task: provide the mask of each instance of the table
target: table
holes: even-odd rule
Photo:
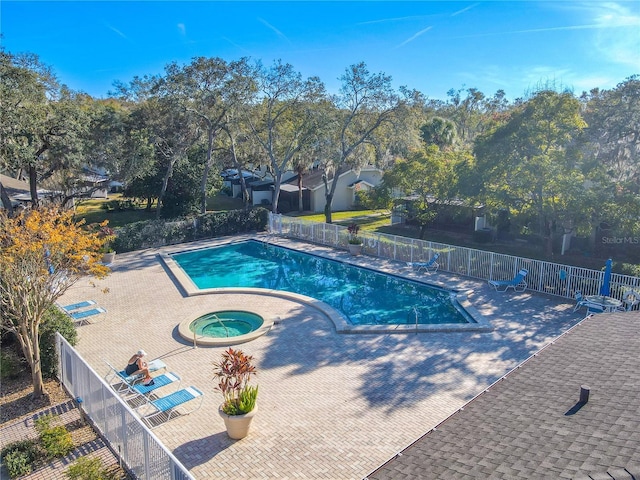
[[[598,306],[602,307],[605,312],[611,312],[615,311],[622,306],[622,302],[615,298],[607,296],[597,295],[592,295],[584,297],[588,302]]]

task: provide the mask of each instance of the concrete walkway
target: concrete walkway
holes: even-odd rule
[[[111,276],[92,285],[86,280],[71,288],[59,303],[66,304],[93,299],[108,312],[91,318],[93,323],[79,327],[78,350],[99,374],[109,372],[102,359],[122,367],[133,352],[143,347],[150,359],[160,358],[183,378],[182,386],[193,385],[205,392],[203,407],[190,415],[176,418],[153,431],[196,478],[353,479],[361,479],[456,410],[474,396],[583,317],[572,312],[573,305],[550,297],[525,293],[497,293],[485,283],[440,273],[420,278],[475,289],[469,299],[494,327],[491,333],[336,334],[332,322],[320,311],[303,303],[261,295],[217,294],[186,297],[157,257],[158,252],[177,251],[216,242],[212,241],[117,255]],[[256,359],[259,410],[247,439],[231,441],[216,410],[222,399],[212,380],[212,362],[218,359],[223,347],[194,348],[177,335],[177,324],[213,310],[240,309],[246,305],[281,320],[269,333],[239,347]],[[410,276],[414,275],[405,264],[364,257],[349,257],[348,253],[276,238],[277,242]]]

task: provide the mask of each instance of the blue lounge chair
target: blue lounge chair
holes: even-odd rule
[[[439,257],[439,253],[435,253],[433,257],[427,262],[408,262],[407,265],[414,269],[417,273],[423,270],[427,272],[436,272],[440,265],[436,262]]]
[[[120,370],[113,366],[108,361],[104,360],[109,368],[109,372],[105,376],[105,380],[116,392],[121,393],[128,390],[133,386],[139,383],[144,378],[144,374],[137,374],[127,375],[125,370]],[[166,370],[167,366],[163,361],[157,359],[148,363],[147,367],[150,373],[154,373],[162,370]]]
[[[119,393],[123,394],[127,401],[134,401],[142,396],[147,396],[158,389],[176,383],[176,389],[180,388],[181,379],[175,372],[167,372],[153,378],[153,383],[149,385],[146,385],[140,382],[132,385],[127,385],[126,391],[120,391]]]
[[[78,311],[74,311],[68,314],[74,321],[78,321],[79,324],[89,323],[87,319],[88,317],[96,315],[103,313],[106,313],[106,309],[100,307],[96,307],[88,310]]]
[[[164,421],[168,421],[176,414],[186,415],[198,409],[202,405],[203,393],[194,386],[191,386],[177,391],[169,395],[152,400],[148,396],[146,402],[136,409],[142,420],[151,428],[157,426]],[[178,407],[191,401],[198,398],[200,399],[196,407],[186,410],[179,411]],[[140,413],[141,409],[143,413]]]
[[[518,292],[523,292],[527,289],[527,284],[524,279],[529,271],[525,269],[521,269],[515,277],[511,280],[502,281],[496,280],[489,280],[489,284],[493,286],[497,290],[495,291],[506,292],[510,288]]]
[[[96,302],[92,300],[86,300],[88,301],[84,301],[69,305],[60,307],[66,312],[69,313],[79,309],[95,305]]]

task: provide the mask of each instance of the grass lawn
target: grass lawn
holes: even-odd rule
[[[155,207],[148,211],[145,208],[146,205],[136,205],[134,209],[119,210],[115,209],[105,210],[104,205],[108,205],[116,201],[124,201],[128,200],[120,194],[110,194],[108,199],[103,199],[95,198],[83,200],[77,204],[75,214],[77,219],[85,219],[87,224],[95,223],[99,223],[105,220],[109,220],[109,227],[118,227],[139,221],[146,220],[154,220],[156,213]],[[242,200],[223,195],[218,195],[207,199],[207,211],[222,211],[242,208]]]

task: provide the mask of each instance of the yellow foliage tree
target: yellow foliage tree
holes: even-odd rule
[[[3,329],[15,333],[31,369],[33,385],[33,396],[37,398],[45,393],[40,361],[39,341],[39,328],[45,311],[76,282],[85,275],[91,275],[102,279],[110,270],[99,262],[102,256],[99,249],[111,239],[100,236],[98,232],[90,232],[82,227],[83,222],[75,223],[71,212],[48,208],[30,210],[10,219],[5,212],[0,212],[0,289],[1,325]]]

